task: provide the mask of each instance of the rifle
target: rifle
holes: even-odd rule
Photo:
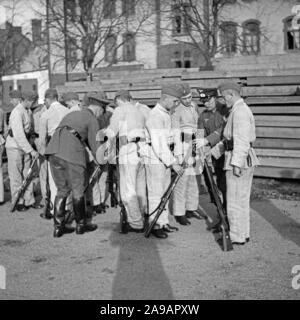
[[[12,204],[10,210],[10,212],[14,212],[18,203],[20,199],[24,194],[26,190],[32,179],[34,173],[33,169],[39,157],[40,156],[36,156],[33,160],[28,171],[28,172],[21,185],[18,189],[15,197],[13,201],[12,199]]]
[[[211,194],[213,195],[220,221],[218,225],[221,230],[222,234],[222,247],[223,251],[229,251],[233,250],[233,246],[230,237],[229,230],[229,226],[226,219],[226,214],[222,203],[219,195],[217,186],[213,178],[213,174],[211,169],[208,164],[206,159],[204,159],[204,168],[203,173],[207,178],[207,180],[209,184],[208,188],[211,190]]]
[[[159,204],[157,208],[151,213],[147,216],[147,218],[156,213],[155,217],[154,218],[148,227],[145,231],[145,237],[148,238],[153,228],[164,209],[178,182],[181,177],[182,176],[176,173],[175,173],[173,177],[172,176],[171,181],[167,189],[163,195]],[[182,165],[183,169],[187,167],[187,161],[191,155],[194,150],[193,142],[191,142],[190,146],[184,159]]]

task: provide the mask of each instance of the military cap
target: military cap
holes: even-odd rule
[[[9,97],[12,99],[20,99],[22,98],[22,94],[21,92],[17,90],[14,90],[9,93]]]
[[[36,101],[38,98],[37,92],[36,94],[34,91],[25,91],[23,92],[22,93],[22,99],[25,100],[32,101]]]
[[[161,94],[164,94],[179,98],[181,98],[183,90],[181,84],[164,84],[162,85]]]
[[[108,100],[106,94],[102,91],[98,91],[100,92],[90,92],[86,93],[83,99],[83,105],[87,106],[91,104],[93,104],[101,106],[109,104],[111,101]]]
[[[54,89],[50,88],[46,90],[45,94],[45,98],[56,99],[58,98],[58,93],[56,89]]]
[[[116,100],[118,98],[122,100],[126,100],[124,101],[128,100],[128,101],[132,99],[132,97],[129,91],[127,90],[119,90],[116,94],[114,100]]]
[[[62,99],[64,102],[72,100],[76,100],[79,101],[80,99],[79,100],[79,95],[77,93],[73,92],[67,92],[62,95]]]
[[[191,89],[188,83],[182,83],[181,86],[182,87],[181,98],[184,98],[190,95],[191,93]]]
[[[197,88],[197,90],[199,94],[199,99],[204,102],[208,101],[211,97],[218,97],[218,92],[216,88]]]
[[[230,81],[227,81],[222,83],[218,86],[218,90],[221,92],[225,91],[226,90],[233,90],[238,92],[239,94],[241,91],[241,86],[238,84],[234,82]]]

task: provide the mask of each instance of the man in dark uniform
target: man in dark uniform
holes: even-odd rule
[[[221,104],[216,98],[218,95],[217,89],[199,89],[200,100],[204,105],[205,109],[200,115],[198,121],[198,129],[204,129],[204,139],[199,139],[197,144],[197,148],[205,146],[214,147],[222,138],[222,134],[225,124],[225,120],[227,116],[228,112],[226,105]],[[224,208],[226,209],[226,182],[225,171],[223,170],[224,164],[224,156],[223,156],[217,160],[212,157],[212,165],[213,165],[217,180],[217,185],[222,194]],[[214,201],[212,196],[210,193],[212,203]],[[209,183],[205,180],[206,185]]]
[[[85,186],[87,182],[87,163],[89,159],[84,143],[88,144],[94,157],[97,149],[96,134],[99,129],[98,122],[92,110],[88,109],[84,109],[81,111],[77,111],[71,112],[64,117],[54,134],[46,149],[45,154],[49,155],[51,171],[57,188],[57,192],[54,203],[54,237],[60,237],[65,233],[73,231],[65,226],[65,205],[68,194],[72,190],[74,214],[76,223],[76,234],[82,234],[87,231],[93,231],[97,229],[97,225],[91,223],[91,217],[86,208],[84,192]]]

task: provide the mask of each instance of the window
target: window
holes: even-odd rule
[[[22,86],[20,85],[18,85],[18,91],[22,91]]]
[[[116,35],[109,35],[106,40],[105,43],[105,61],[111,64],[115,63],[116,61],[116,55],[117,39]]]
[[[260,51],[260,30],[259,26],[260,22],[255,20],[250,20],[243,23],[243,52],[247,54],[258,54]]]
[[[76,18],[76,7],[77,3],[76,5],[76,0],[65,0],[66,11],[68,16],[71,20],[72,21],[74,21]]]
[[[13,91],[13,86],[11,84],[9,87],[9,92]]]
[[[179,6],[177,5],[173,6],[173,36],[183,35],[187,34],[190,28],[189,17],[188,19],[190,12],[190,6],[187,4],[183,4]]]
[[[292,20],[294,16],[290,16],[283,21],[284,23],[284,49],[287,50],[299,50],[300,48],[300,30],[293,30],[292,25]]]
[[[128,17],[135,14],[135,0],[122,0],[122,14],[127,17]]]
[[[68,48],[67,49],[68,59],[68,63],[73,69],[76,65],[78,60],[77,57],[77,46],[76,39],[74,38],[68,37],[67,44]]]
[[[185,51],[180,50],[176,50],[174,53],[174,57],[173,59],[175,68],[191,68],[191,64],[192,60],[191,55],[191,51],[189,50],[183,50]]]
[[[103,15],[105,19],[112,18],[116,16],[116,0],[104,0],[103,7]]]
[[[128,62],[136,60],[135,59],[135,39],[134,34],[130,33],[127,33],[123,35],[123,60]]]
[[[229,55],[237,52],[237,27],[236,23],[232,22],[224,22],[221,26],[221,42],[222,52]]]
[[[37,88],[36,84],[33,84],[32,89],[34,91],[38,90],[37,89]]]

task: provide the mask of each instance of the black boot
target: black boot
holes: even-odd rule
[[[85,199],[86,198],[82,197],[78,199],[73,198],[73,205],[74,215],[76,223],[76,234],[83,234],[84,232],[84,221],[86,212]]]
[[[64,233],[65,211],[66,197],[63,198],[61,197],[56,196],[55,198],[54,205],[54,218],[53,216],[54,222],[54,237],[61,237]]]
[[[53,218],[53,213],[52,215],[50,209],[48,205],[45,205],[44,208],[44,212],[40,214],[40,217],[44,219],[49,220]]]
[[[78,199],[73,198],[73,205],[75,218],[76,224],[76,234],[82,234],[85,232],[89,232],[93,231],[97,229],[97,225],[91,223],[91,218],[89,214],[86,210],[85,199],[86,198],[82,197]]]

